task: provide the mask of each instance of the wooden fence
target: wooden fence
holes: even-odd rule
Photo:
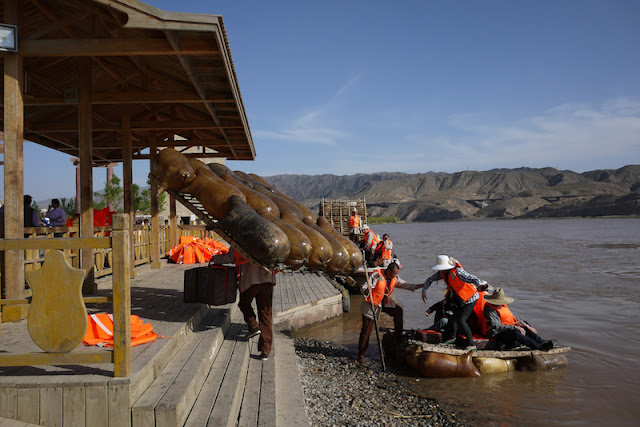
[[[128,216],[122,214],[113,216],[113,226],[108,237],[96,237],[86,238],[64,237],[41,239],[0,239],[0,251],[17,250],[47,252],[43,266],[37,263],[39,271],[34,269],[26,273],[34,295],[31,299],[0,300],[3,306],[30,304],[28,323],[31,339],[46,352],[30,353],[0,353],[0,366],[65,365],[92,363],[113,363],[115,377],[126,377],[131,375],[131,338],[130,315],[131,311],[130,280],[131,261],[130,252],[130,237]],[[77,253],[78,249],[110,250],[115,261],[111,269],[113,285],[112,301],[113,305],[114,339],[114,350],[71,351],[81,343],[87,328],[87,313],[85,303],[97,298],[82,298],[81,293],[85,272],[71,265],[66,254]]]
[[[149,224],[134,226],[133,238],[134,267],[151,263],[151,228]],[[75,238],[79,231],[78,225],[73,227],[37,227],[25,228],[25,237],[29,239],[37,239],[45,244],[43,239],[54,239],[54,233],[62,233],[62,238]],[[113,262],[112,248],[94,248],[94,269],[95,279],[112,274]],[[32,271],[40,269],[49,249],[41,247],[25,251],[25,272]],[[193,236],[201,238],[209,237],[219,239],[212,231],[207,231],[204,225],[178,225],[178,241],[180,236]],[[171,242],[171,231],[168,225],[160,226],[160,257],[166,256],[171,248],[180,242]],[[79,249],[64,249],[64,255],[73,267],[80,268]],[[95,227],[95,237],[108,237],[113,230],[111,226]]]

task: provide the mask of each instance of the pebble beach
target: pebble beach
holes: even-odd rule
[[[379,363],[369,362],[361,365],[356,363],[356,355],[351,351],[330,342],[307,338],[295,337],[294,342],[297,362],[309,420],[313,426],[395,426],[399,425],[416,426],[464,426],[468,425],[461,415],[444,411],[433,398],[415,393],[399,382],[393,373],[382,371]]]

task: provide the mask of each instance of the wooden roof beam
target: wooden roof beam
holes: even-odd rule
[[[203,99],[206,99],[206,93],[194,70],[190,60],[182,55],[179,55],[178,57],[196,90]],[[177,51],[181,49],[184,39],[178,39],[177,35],[173,32],[165,31],[165,34],[172,47]],[[215,109],[211,103],[205,103],[205,107],[209,112],[214,122],[219,123],[219,120]],[[229,148],[234,155],[235,158],[236,156],[234,148],[222,130],[223,135],[227,141]]]
[[[230,123],[225,123],[218,125],[209,120],[187,120],[183,121],[177,120],[169,120],[165,121],[135,121],[131,123],[131,130],[136,131],[177,130],[192,129],[243,129],[242,124]],[[78,132],[77,122],[67,122],[63,123],[34,123],[27,129],[33,132]],[[93,131],[97,131],[101,132],[108,131],[119,131],[121,128],[119,122],[104,123],[97,123],[93,122]],[[25,132],[27,128],[25,123]]]
[[[86,18],[90,14],[86,12],[78,15],[71,15],[63,19],[59,19],[49,12],[50,13],[45,14],[53,21],[53,23],[25,37],[21,41],[21,43],[26,40],[34,40],[39,39],[51,33],[59,30],[63,31],[67,33],[66,27]]]
[[[174,49],[166,39],[87,39],[23,40],[20,45],[20,54],[25,57],[41,57],[72,56],[76,57],[89,56],[122,56],[137,55],[141,56],[150,55],[154,56],[165,55],[212,55],[220,53],[216,44],[202,38],[191,37],[182,40],[178,49]]]

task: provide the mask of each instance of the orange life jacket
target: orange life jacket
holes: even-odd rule
[[[380,253],[383,260],[387,260],[391,259],[392,250],[386,248],[384,240],[380,240],[376,247],[375,251],[376,253]]]
[[[522,326],[522,325],[511,312],[507,305],[496,306],[494,305],[490,305],[492,309],[494,309],[499,314],[502,325],[509,325]]]
[[[237,267],[242,264],[248,263],[248,261],[240,254],[236,251],[234,249],[234,253],[235,263],[236,267]]]
[[[468,301],[477,291],[476,287],[473,284],[465,282],[457,276],[455,269],[458,267],[463,268],[460,264],[456,262],[455,267],[447,271],[443,271],[443,278],[448,287],[452,289],[461,299],[464,302]]]
[[[372,239],[369,248],[373,248],[375,249],[380,240],[376,234],[376,233],[368,229],[366,230],[365,231],[364,236],[365,242],[367,241],[369,237],[368,237],[370,233],[372,235]]]
[[[393,278],[388,284],[386,278],[384,275],[384,269],[376,269],[375,271],[379,273],[379,279],[376,284],[373,285],[372,293],[373,297],[373,303],[377,306],[381,306],[382,301],[388,296],[392,293],[397,283],[397,278]],[[371,301],[370,297],[366,296],[366,301]]]
[[[361,219],[359,215],[351,215],[349,218],[349,227],[354,228],[360,227]]]
[[[484,313],[484,308],[486,303],[485,299],[485,295],[488,295],[488,292],[478,292],[479,296],[477,301],[474,307],[474,311],[477,316],[482,335],[486,336],[487,332],[487,326],[486,319]]]
[[[95,345],[100,346],[113,347],[113,333],[114,327],[112,314],[104,313],[93,314],[88,316],[88,327],[83,340],[84,345]],[[153,331],[153,327],[151,323],[146,323],[136,315],[131,315],[131,345],[134,346],[150,342],[156,339],[158,335]]]

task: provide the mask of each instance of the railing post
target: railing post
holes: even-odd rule
[[[129,231],[130,215],[122,214],[115,214],[113,218],[112,247],[113,255],[113,304],[114,326],[114,377],[127,377],[131,375],[131,327],[130,323],[131,309],[130,283],[131,279],[131,235]]]

